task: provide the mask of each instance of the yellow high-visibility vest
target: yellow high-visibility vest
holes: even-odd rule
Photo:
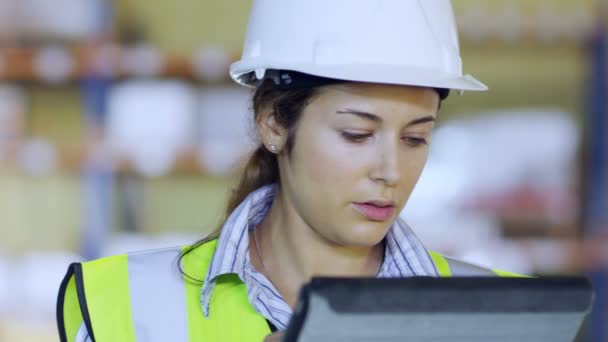
[[[154,341],[260,341],[271,332],[267,320],[257,313],[249,302],[245,285],[235,274],[218,277],[211,299],[208,319],[204,316],[200,302],[202,281],[206,274],[217,246],[217,239],[200,246],[184,256],[181,263],[185,276],[179,270],[177,261],[180,254],[189,247],[164,249],[119,255],[71,265],[60,289],[57,306],[57,322],[61,340],[70,342],[79,340],[88,335],[91,341],[103,342]],[[518,276],[511,273],[486,269],[430,252],[431,257],[440,275],[444,277],[457,276]]]

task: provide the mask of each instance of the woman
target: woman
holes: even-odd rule
[[[399,216],[426,162],[432,130],[442,101],[451,90],[486,90],[485,86],[471,77],[462,75],[453,11],[448,0],[257,0],[253,6],[242,60],[231,66],[231,75],[238,83],[255,88],[252,112],[261,143],[248,162],[239,185],[228,204],[227,217],[221,228],[193,246],[117,256],[71,266],[60,291],[58,321],[62,341],[93,339],[101,341],[260,341],[273,331],[286,329],[300,287],[313,276],[395,277],[488,274],[497,273],[428,252]],[[268,338],[278,340],[280,333]]]

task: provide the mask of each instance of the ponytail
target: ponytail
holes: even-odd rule
[[[264,145],[261,145],[252,153],[243,170],[237,187],[232,193],[227,203],[225,214],[220,225],[204,238],[198,241],[184,251],[179,257],[178,264],[184,276],[197,282],[202,282],[203,280],[193,278],[184,272],[181,266],[181,259],[191,251],[210,241],[219,238],[222,230],[223,223],[230,215],[245,199],[250,193],[263,186],[279,182],[279,172],[276,154],[269,152]],[[278,88],[272,81],[266,80],[256,90],[253,96],[253,102],[254,122],[256,122],[260,114],[265,110],[270,109],[275,118],[276,122],[287,130],[288,134],[285,150],[289,154],[294,146],[296,125],[302,111],[317,93],[317,88],[306,88],[286,90]]]

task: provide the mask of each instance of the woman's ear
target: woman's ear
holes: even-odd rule
[[[287,139],[288,131],[277,122],[274,111],[270,107],[262,110],[256,121],[256,125],[263,143],[270,152],[278,153],[282,150]]]

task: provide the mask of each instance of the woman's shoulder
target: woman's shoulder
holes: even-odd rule
[[[122,273],[127,272],[131,273],[137,269],[144,269],[148,272],[158,273],[163,272],[168,273],[172,271],[182,271],[187,274],[196,274],[199,279],[203,270],[206,270],[212,259],[215,252],[217,241],[213,240],[210,241],[189,245],[143,250],[108,256],[81,263],[80,265],[85,273],[93,274],[95,273],[104,274],[111,277],[111,274],[117,272]]]
[[[137,261],[142,262],[156,263],[171,260],[175,260],[175,257],[182,258],[187,258],[191,259],[196,258],[208,259],[212,257],[217,243],[216,239],[202,243],[190,245],[176,246],[141,250],[133,251],[120,254],[115,254],[106,256],[80,263],[84,266],[93,267],[102,267],[102,265],[114,264],[115,265]]]
[[[440,276],[454,276],[458,277],[460,276],[464,277],[469,276],[489,276],[512,277],[526,277],[526,276],[511,272],[489,268],[456,258],[440,254],[440,253],[429,251],[429,255],[430,255]]]
[[[90,316],[107,317],[106,313],[116,311],[115,308],[122,308],[120,312],[128,312],[128,299],[135,293],[167,293],[176,289],[171,285],[186,286],[185,279],[203,279],[215,251],[216,241],[211,241],[199,244],[139,251],[108,256],[84,262],[72,263],[69,267],[60,287],[58,295],[57,308],[58,322],[63,340],[70,340],[82,331],[82,324],[88,320]],[[184,282],[175,282],[175,279],[184,279]],[[159,291],[148,291],[154,287]],[[191,286],[200,286],[200,283],[194,284]]]
[[[69,267],[66,278],[74,277],[78,281],[85,283],[116,282],[122,279],[127,279],[136,275],[148,275],[161,276],[179,272],[190,275],[198,279],[202,279],[213,257],[217,241],[212,240],[207,242],[198,244],[144,250],[106,256],[88,261],[72,263]]]

